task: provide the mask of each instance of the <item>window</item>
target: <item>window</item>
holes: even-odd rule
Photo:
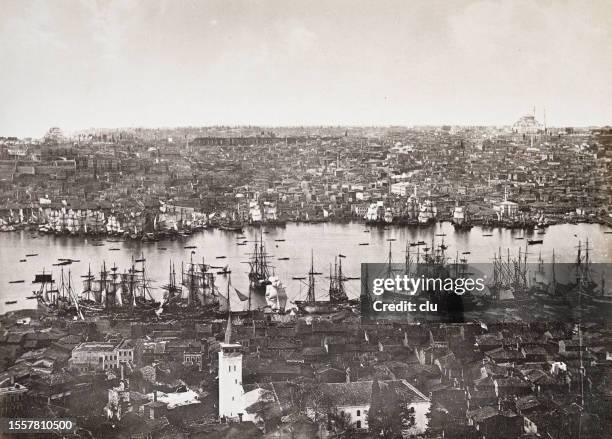
[[[236,371],[236,366],[234,364],[234,371]]]
[[[361,415],[361,411],[359,410],[356,411],[356,416],[360,416]]]
[[[228,372],[231,372],[231,364],[228,368]]]
[[[235,379],[235,384],[237,384],[237,379]]]
[[[362,428],[361,422],[359,419],[356,423],[356,428],[360,429],[361,428]]]

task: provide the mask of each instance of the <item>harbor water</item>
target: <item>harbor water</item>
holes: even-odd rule
[[[232,286],[246,294],[248,290],[249,255],[256,241],[262,238],[275,274],[280,278],[286,289],[289,301],[304,299],[306,294],[306,283],[293,277],[305,277],[310,267],[311,249],[314,255],[315,272],[323,273],[317,277],[317,299],[326,300],[330,267],[339,254],[343,254],[342,267],[345,277],[356,278],[360,276],[360,263],[382,263],[387,261],[391,244],[394,262],[403,262],[405,255],[406,242],[425,241],[429,247],[433,239],[439,244],[443,238],[449,258],[454,258],[457,253],[469,252],[469,262],[488,263],[499,250],[516,254],[527,249],[529,261],[535,261],[540,257],[550,263],[554,249],[556,263],[570,263],[574,261],[579,240],[584,244],[588,238],[591,260],[596,263],[612,263],[612,236],[610,227],[593,224],[562,224],[548,227],[543,235],[530,231],[475,227],[469,231],[456,232],[450,223],[443,223],[427,228],[390,227],[386,228],[367,227],[360,223],[336,224],[332,223],[306,224],[288,223],[286,227],[270,228],[246,228],[242,234],[217,230],[206,230],[181,239],[145,243],[137,241],[119,241],[115,238],[96,239],[46,235],[25,231],[0,234],[0,313],[21,309],[36,307],[36,300],[27,300],[36,286],[31,283],[35,275],[43,271],[52,273],[57,283],[62,267],[66,277],[70,271],[75,292],[80,292],[83,288],[81,276],[86,275],[89,267],[97,278],[104,261],[108,270],[115,264],[120,274],[129,269],[133,259],[146,258],[147,277],[151,280],[152,294],[159,299],[163,293],[161,286],[168,282],[170,264],[174,262],[178,281],[182,262],[187,264],[193,256],[193,261],[219,267],[230,266]],[[360,283],[358,278],[346,282],[347,293],[352,299],[359,296]],[[228,276],[218,275],[216,284],[221,292],[225,292]],[[232,295],[232,309],[241,309],[246,305]],[[77,261],[63,267],[52,265],[59,263],[58,259],[71,259]],[[529,238],[544,240],[542,244],[526,246]],[[104,245],[92,245],[99,241]]]

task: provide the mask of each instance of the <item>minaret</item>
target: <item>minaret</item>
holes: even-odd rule
[[[241,344],[232,342],[231,309],[228,309],[228,318],[224,342],[220,343],[219,362],[219,418],[237,418],[244,410],[242,398],[243,394],[242,381],[242,359]],[[229,294],[228,297],[228,308],[230,308],[229,303]]]

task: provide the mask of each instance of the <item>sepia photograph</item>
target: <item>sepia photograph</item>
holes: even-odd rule
[[[0,0],[0,439],[608,439],[612,435],[612,4],[609,0]]]

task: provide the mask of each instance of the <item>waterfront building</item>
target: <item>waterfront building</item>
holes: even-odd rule
[[[408,196],[410,192],[411,184],[408,182],[397,182],[399,183],[394,183],[391,185],[390,192],[393,194],[403,196]]]
[[[73,367],[83,371],[98,369],[106,370],[111,369],[118,369],[122,364],[133,362],[134,356],[134,350],[129,340],[123,340],[119,343],[105,342],[82,342],[73,349],[69,364]]]

